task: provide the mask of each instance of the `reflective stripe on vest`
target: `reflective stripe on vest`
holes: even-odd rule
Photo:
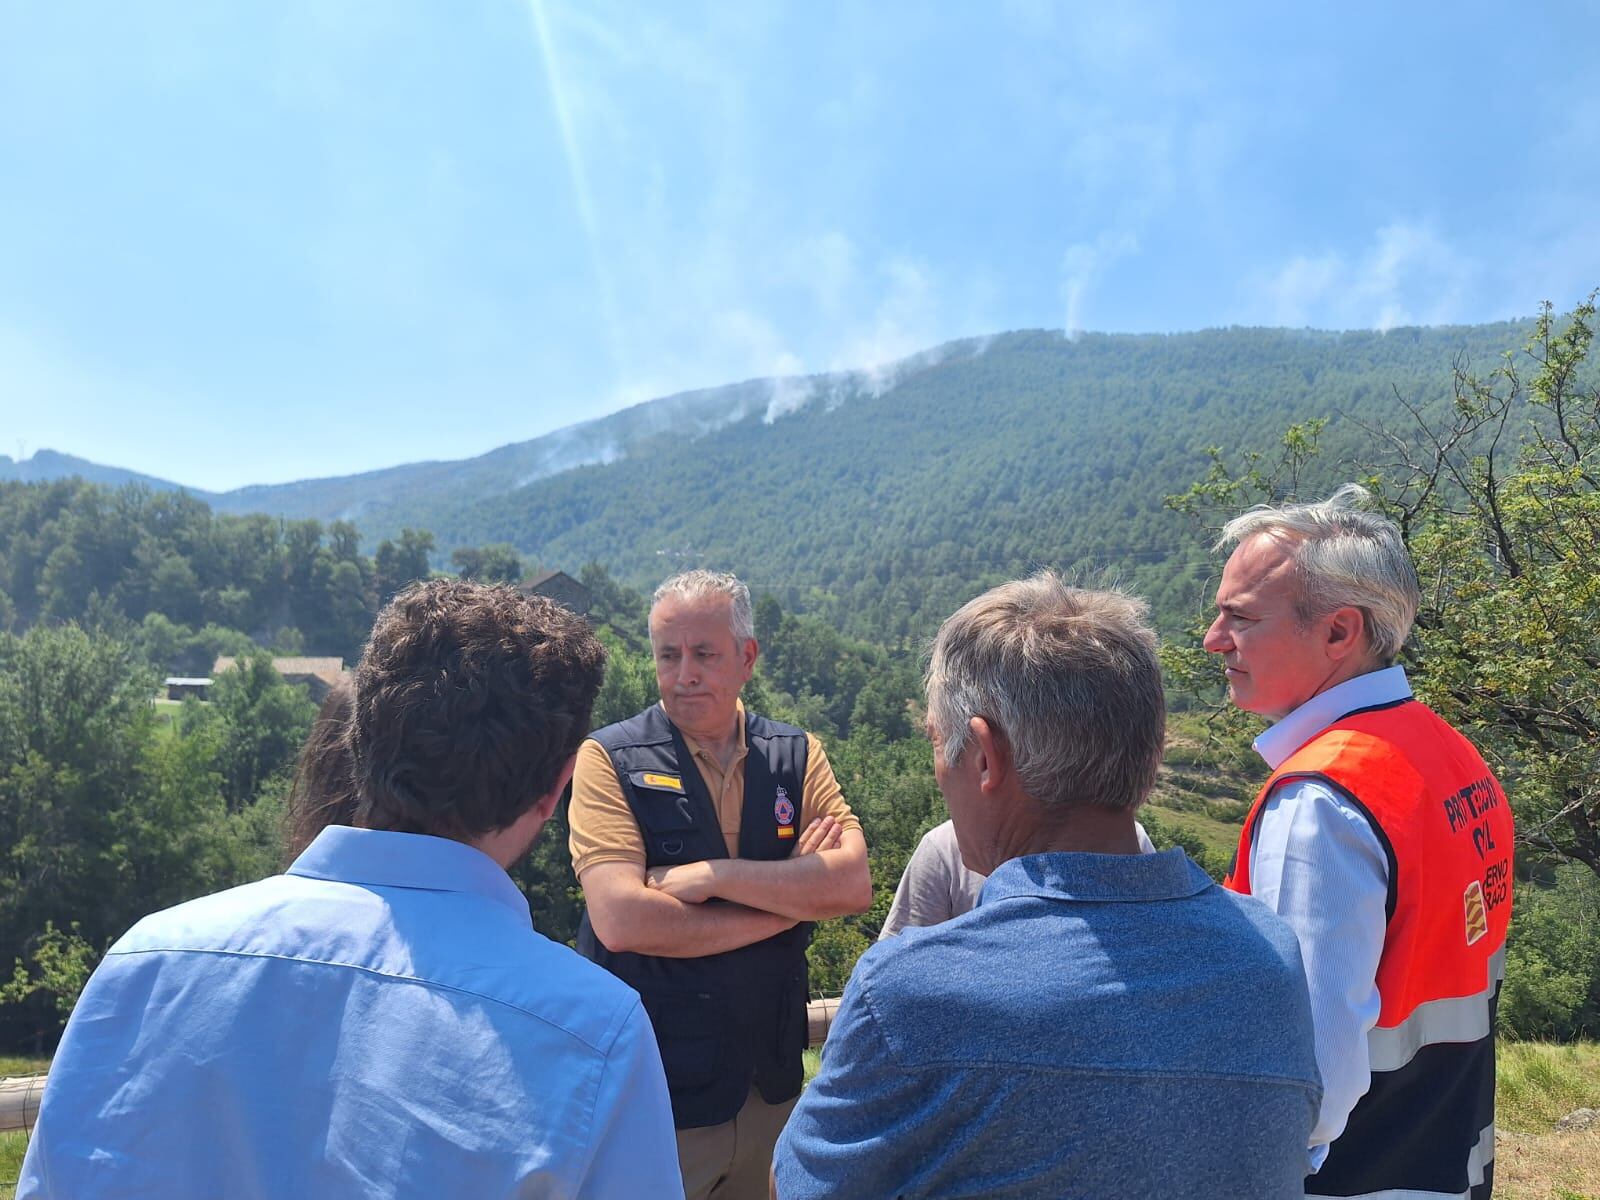
[[[1468,1189],[1460,1192],[1425,1191],[1412,1189],[1389,1189],[1350,1196],[1345,1200],[1490,1200],[1495,1138],[1495,1128],[1492,1123],[1482,1130],[1468,1157]]]
[[[1279,765],[1252,805],[1225,887],[1251,893],[1250,859],[1261,815],[1272,794],[1294,779],[1316,780],[1363,814],[1388,859],[1385,942],[1375,975],[1381,1013],[1367,1040],[1372,1086],[1355,1106],[1320,1171],[1308,1179],[1308,1194],[1383,1197],[1487,1196],[1493,1172],[1493,1030],[1510,908],[1512,821],[1501,787],[1471,744],[1421,703],[1409,701],[1346,715]]]
[[[1491,1035],[1492,1000],[1505,973],[1506,952],[1503,944],[1488,961],[1484,987],[1480,992],[1464,997],[1448,997],[1422,1003],[1398,1025],[1390,1028],[1375,1026],[1368,1034],[1370,1067],[1373,1072],[1398,1070],[1411,1062],[1421,1048],[1432,1044],[1475,1042]]]

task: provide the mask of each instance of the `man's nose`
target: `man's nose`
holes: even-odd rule
[[[679,687],[690,687],[698,683],[698,666],[689,657],[680,659],[676,674],[676,682]]]
[[[1221,653],[1229,649],[1231,644],[1225,633],[1223,617],[1220,613],[1213,621],[1207,630],[1202,643],[1204,649],[1209,652],[1216,653]]]

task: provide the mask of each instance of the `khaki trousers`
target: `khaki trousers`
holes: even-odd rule
[[[767,1104],[752,1086],[745,1104],[731,1121],[716,1126],[677,1130],[677,1144],[686,1200],[767,1200],[774,1145],[799,1096],[775,1105]]]

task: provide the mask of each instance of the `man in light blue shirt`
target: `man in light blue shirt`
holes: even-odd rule
[[[553,604],[502,588],[437,581],[408,588],[381,613],[357,673],[351,740],[361,828],[328,827],[283,875],[182,905],[143,920],[112,948],[84,991],[53,1062],[38,1124],[24,1162],[17,1197],[275,1197],[359,1196],[585,1197],[681,1196],[670,1105],[655,1040],[636,994],[602,970],[533,931],[526,901],[505,872],[531,845],[568,782],[602,676],[603,651],[583,621]]]
[[[988,875],[976,909],[932,927],[907,929],[867,950],[849,981],[816,1078],[802,1096],[777,1146],[773,1185],[780,1200],[832,1197],[1299,1200],[1306,1142],[1320,1099],[1305,983],[1293,933],[1262,904],[1223,891],[1179,850],[1142,855],[1133,814],[1154,783],[1162,751],[1165,712],[1155,642],[1142,602],[1118,593],[1083,591],[1044,574],[994,589],[963,607],[939,630],[928,675],[928,721],[936,777],[966,870]]]

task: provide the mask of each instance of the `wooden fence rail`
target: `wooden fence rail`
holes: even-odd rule
[[[41,1075],[29,1077],[0,1078],[0,1132],[31,1129],[37,1118],[40,1100],[43,1094],[46,1076]]]

